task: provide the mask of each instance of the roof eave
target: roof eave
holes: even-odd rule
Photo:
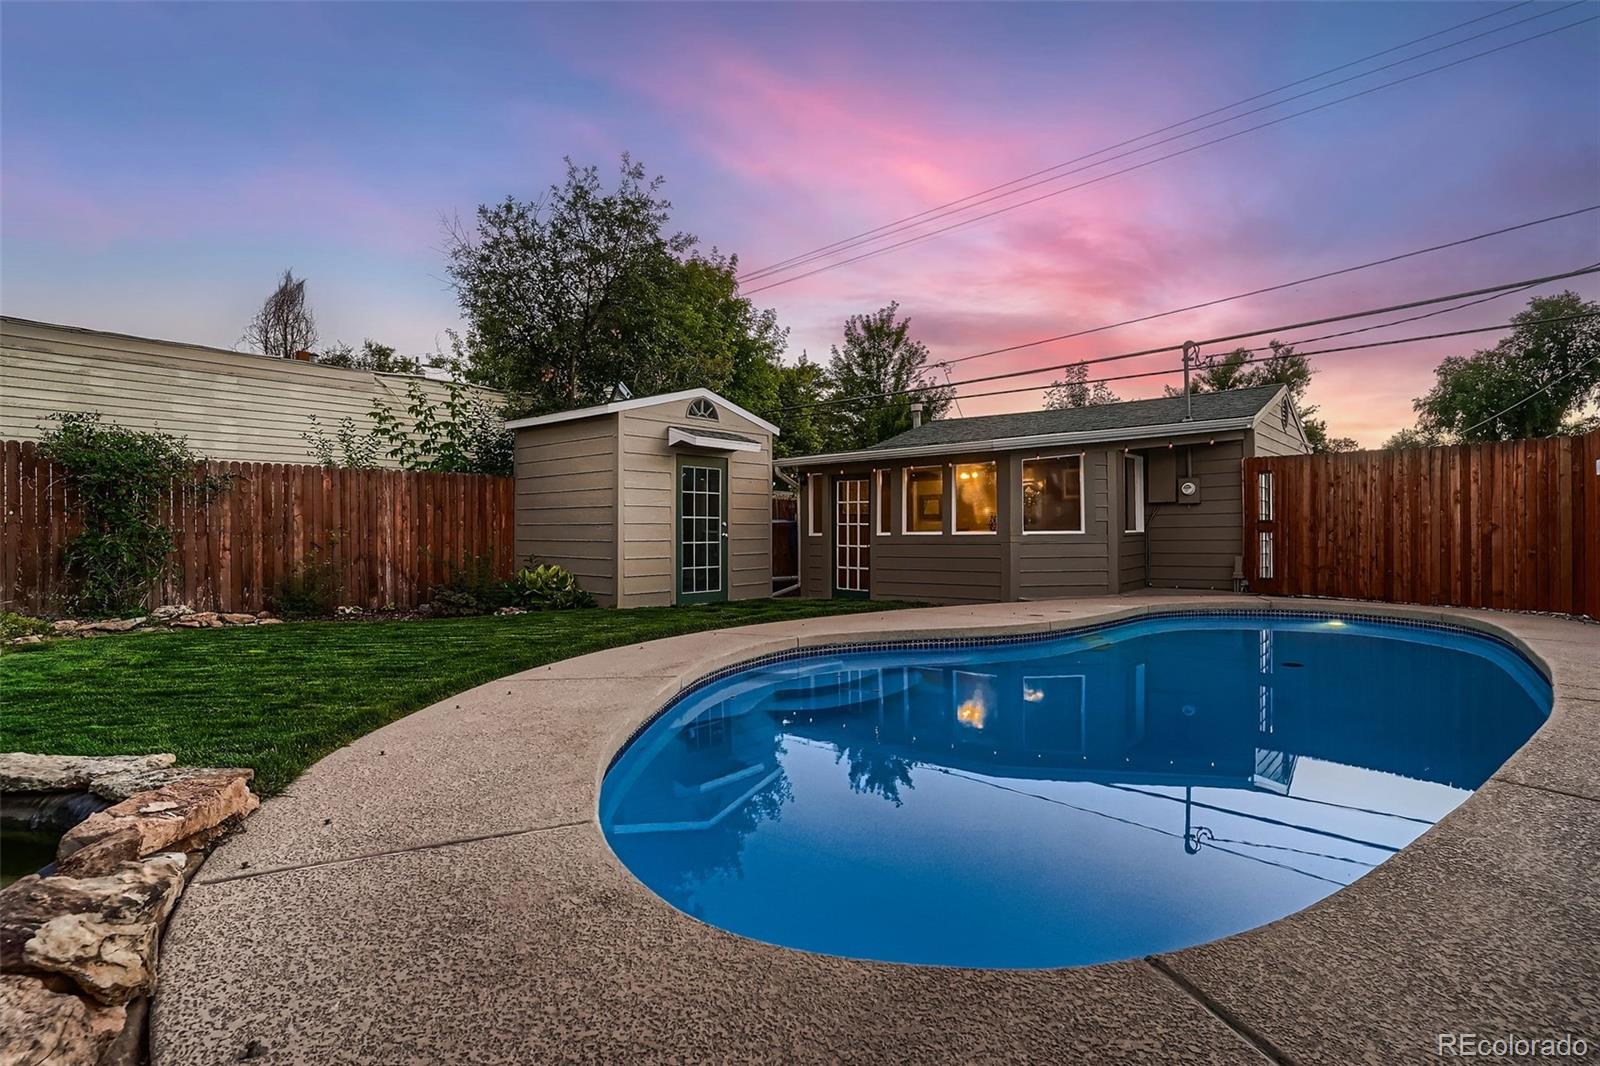
[[[855,451],[776,459],[774,465],[796,467],[827,465],[837,463],[989,451],[1011,451],[1039,447],[1053,447],[1158,437],[1203,436],[1214,432],[1249,429],[1257,416],[1253,415],[1233,418],[1132,427],[1120,427],[1115,429],[1000,438],[933,445],[867,449]]]
[[[509,430],[534,427],[609,415],[673,402],[702,398],[719,404],[757,425],[775,437],[781,434],[778,427],[708,389],[697,388],[678,392],[637,398],[565,411],[507,421],[503,425]]]

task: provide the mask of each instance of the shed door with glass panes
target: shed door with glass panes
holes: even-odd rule
[[[866,477],[839,477],[834,481],[835,525],[834,552],[835,556],[834,577],[834,595],[845,597],[867,597],[870,589],[870,480]]]
[[[727,599],[727,464],[724,458],[680,457],[678,462],[677,523],[677,602],[684,603],[722,601]]]

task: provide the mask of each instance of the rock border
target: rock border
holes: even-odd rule
[[[252,769],[176,767],[173,754],[97,757],[0,754],[0,793],[45,796],[89,793],[117,802],[74,825],[61,837],[55,863],[0,890],[0,1061],[10,1066],[131,1066],[144,1061],[149,1000],[156,988],[159,947],[164,928],[182,892],[210,849],[260,805],[250,788]]]

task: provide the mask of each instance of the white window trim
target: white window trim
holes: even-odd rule
[[[998,536],[998,513],[1000,494],[1000,485],[998,479],[998,464],[996,460],[950,464],[951,505],[951,533],[955,536]],[[955,505],[958,479],[957,469],[963,466],[986,466],[993,467],[995,471],[995,481],[997,522],[995,529],[972,530],[962,530],[957,527],[958,509]]]
[[[1023,711],[1023,732],[1026,742],[1032,747],[1037,748],[1037,742],[1027,736],[1027,712],[1030,706],[1025,695],[1030,682],[1065,680],[1075,680],[1078,684],[1078,701],[1076,707],[1079,718],[1079,733],[1078,746],[1074,749],[1047,749],[1051,754],[1066,755],[1076,754],[1081,755],[1087,751],[1087,686],[1086,675],[1025,675],[1021,680],[1023,696],[1021,703]]]
[[[909,466],[902,468],[902,477],[901,536],[943,536],[950,525],[942,507],[942,501],[948,491],[950,482],[949,464],[930,464],[932,465]],[[926,530],[919,531],[910,529],[907,512],[910,496],[908,490],[910,473],[921,470],[939,470],[941,474],[941,527],[938,531]]]
[[[806,523],[807,535],[811,537],[821,537],[824,531],[818,528],[816,494],[827,479],[825,474],[812,474],[807,476],[806,497]]]
[[[1070,452],[1027,457],[1017,463],[1019,493],[1019,497],[1026,464],[1031,462],[1074,457],[1078,459],[1080,528],[1076,530],[1030,530],[1026,528],[1026,507],[1022,508],[1022,513],[1018,516],[1023,536],[1087,536],[1086,475],[1086,452]]]
[[[1126,496],[1124,496],[1124,533],[1145,533],[1145,460],[1143,456],[1130,453],[1123,453],[1124,475],[1126,476],[1127,464],[1131,459],[1135,464],[1135,475],[1134,482],[1136,489],[1135,528],[1126,528]],[[1124,485],[1125,495],[1128,487]]]
[[[890,468],[873,469],[872,478],[872,500],[873,510],[872,529],[875,536],[892,536],[893,515]],[[880,497],[887,497],[888,516],[887,529],[883,525],[885,502]]]

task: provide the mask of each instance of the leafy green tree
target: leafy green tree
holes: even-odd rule
[[[405,470],[510,475],[513,466],[512,435],[504,426],[505,412],[459,380],[444,382],[446,393],[442,402],[432,401],[419,381],[408,382],[407,411],[413,422],[408,429],[389,406],[376,398],[369,414],[378,445]]]
[[[1358,442],[1348,437],[1329,436],[1326,420],[1315,416],[1320,407],[1304,402],[1315,370],[1307,357],[1296,353],[1293,346],[1274,339],[1269,342],[1269,354],[1258,359],[1252,350],[1243,348],[1207,359],[1199,370],[1191,374],[1190,392],[1198,393],[1273,385],[1286,385],[1299,413],[1309,446],[1313,452],[1339,452],[1355,450]],[[1168,386],[1165,390],[1167,396],[1182,396],[1184,390]]]
[[[1396,432],[1387,439],[1382,446],[1382,450],[1389,451],[1399,451],[1424,448],[1435,446],[1441,442],[1436,436],[1414,428],[1406,428]]]
[[[871,313],[851,316],[845,322],[843,346],[833,345],[828,370],[834,398],[854,401],[831,406],[828,414],[837,428],[837,441],[843,448],[865,448],[910,428],[910,404],[915,400],[924,404],[924,418],[940,417],[952,403],[954,389],[938,385],[929,366],[927,346],[910,336],[910,318],[899,318],[897,301]],[[914,397],[905,394],[912,389],[917,390]]]
[[[393,347],[366,338],[359,351],[342,342],[337,342],[317,354],[314,361],[319,365],[384,373],[422,375],[424,369],[421,360],[413,357],[398,355]]]
[[[786,339],[771,312],[758,312],[737,291],[737,260],[715,252],[697,255],[692,235],[668,232],[671,204],[661,193],[663,178],[647,178],[645,169],[624,154],[615,187],[604,188],[595,167],[580,168],[568,160],[565,182],[534,203],[512,199],[479,208],[473,232],[455,226],[448,235],[448,269],[469,327],[462,346],[468,379],[518,395],[521,409],[538,412],[605,402],[619,381],[640,395],[698,386],[743,395],[759,414],[765,399],[776,394],[770,369]]]
[[[1585,409],[1600,399],[1600,302],[1585,300],[1569,290],[1558,295],[1530,299],[1528,308],[1513,317],[1514,330],[1493,347],[1467,356],[1449,356],[1436,369],[1436,384],[1414,403],[1420,432],[1433,437],[1469,443],[1553,436],[1580,430],[1585,423]]]
[[[1061,377],[1053,381],[1044,398],[1044,408],[1055,410],[1086,407],[1120,402],[1120,397],[1104,382],[1088,383],[1089,366],[1081,363],[1066,368]]]
[[[774,455],[779,458],[833,451],[836,438],[834,419],[829,407],[823,405],[832,393],[826,369],[808,358],[804,352],[795,364],[779,364],[776,370],[776,402],[766,417],[780,427],[780,435],[774,442]]]

